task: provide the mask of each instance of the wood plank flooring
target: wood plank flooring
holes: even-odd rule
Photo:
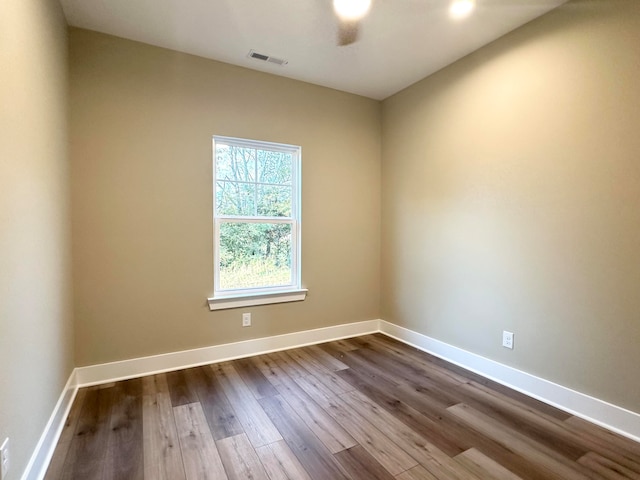
[[[45,479],[172,480],[454,480],[629,479],[640,480],[640,444],[634,442],[384,336],[377,334],[82,389],[78,392]]]

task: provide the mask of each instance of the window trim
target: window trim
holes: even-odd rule
[[[208,305],[211,310],[277,303],[300,301],[306,298],[307,289],[303,288],[301,284],[301,158],[302,147],[298,146],[269,142],[214,135],[212,139],[213,159],[213,245],[214,260],[213,269],[214,292],[212,297],[208,298]],[[217,187],[216,168],[216,142],[231,146],[268,150],[292,154],[292,165],[291,180],[292,194],[291,217],[268,217],[252,216],[216,215],[216,191]],[[219,256],[220,234],[220,226],[224,223],[279,223],[290,224],[292,237],[291,244],[291,283],[284,285],[239,289],[217,290],[220,283]],[[257,178],[255,182],[245,182],[258,185]]]
[[[208,306],[211,311],[225,309],[238,308],[242,307],[301,301],[305,300],[308,290],[304,288],[299,289],[283,290],[271,292],[266,292],[250,294],[232,295],[208,298]]]

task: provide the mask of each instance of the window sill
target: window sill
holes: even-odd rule
[[[294,290],[289,290],[274,292],[254,294],[246,294],[234,296],[224,296],[208,298],[208,306],[211,311],[261,305],[301,301],[305,300],[308,290],[306,289],[296,289]]]

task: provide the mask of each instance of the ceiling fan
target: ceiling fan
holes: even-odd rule
[[[368,14],[373,0],[333,0],[334,11],[337,17],[338,23],[338,29],[337,42],[338,46],[346,46],[354,43],[359,39],[360,22]],[[451,0],[450,9],[451,15],[455,17],[463,17],[469,14],[475,6],[475,0]]]
[[[360,22],[369,12],[371,5],[371,0],[333,0],[334,11],[338,19],[338,46],[345,46],[353,43],[358,40]]]

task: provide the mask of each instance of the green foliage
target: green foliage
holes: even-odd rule
[[[216,147],[216,208],[219,215],[234,216],[238,221],[220,223],[220,257],[221,289],[240,288],[286,284],[290,283],[292,236],[291,225],[271,222],[242,222],[240,217],[290,217],[292,213],[292,155],[285,153],[223,145]]]
[[[249,264],[260,260],[269,262],[278,268],[282,267],[291,268],[291,224],[250,223],[223,223],[220,228],[220,267],[224,268]]]

